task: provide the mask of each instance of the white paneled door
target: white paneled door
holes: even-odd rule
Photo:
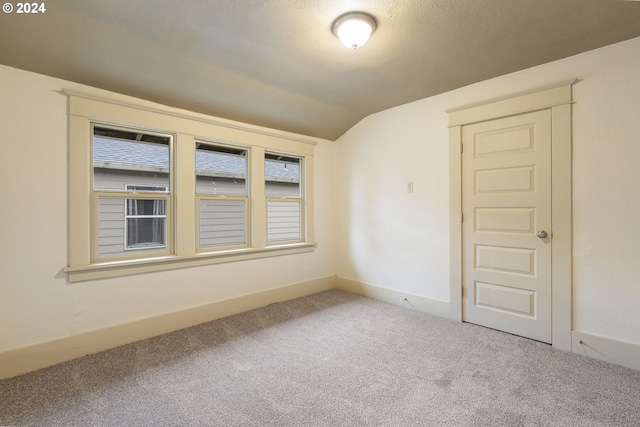
[[[463,150],[462,158],[463,256],[463,320],[544,342],[551,343],[551,159],[551,110],[530,113],[464,126],[462,130]]]

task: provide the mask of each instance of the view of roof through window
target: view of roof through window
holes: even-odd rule
[[[129,170],[145,172],[158,172],[169,173],[168,137],[157,137],[152,141],[116,138],[110,135],[99,135],[97,131],[93,141],[93,158],[94,168]],[[220,152],[216,151],[214,156],[211,151],[203,150],[201,146],[196,152],[196,175],[203,176],[233,178],[245,178],[247,169],[247,159],[244,155],[231,152]],[[300,159],[279,156],[281,159],[269,159],[265,161],[265,177],[266,181],[300,183]],[[126,134],[137,135],[127,131]]]

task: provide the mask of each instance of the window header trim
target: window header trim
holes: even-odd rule
[[[123,107],[131,108],[148,112],[166,115],[181,119],[199,122],[252,133],[311,145],[316,146],[319,142],[328,140],[315,137],[298,134],[260,126],[235,121],[221,118],[216,118],[195,112],[183,113],[178,110],[171,107],[161,108],[149,106],[144,106],[122,100],[111,99],[88,94],[67,89],[62,89],[62,93],[66,95],[71,99],[72,97],[88,100],[97,101]],[[82,108],[75,105],[71,102],[69,108],[70,114],[86,116],[84,112],[80,111]]]

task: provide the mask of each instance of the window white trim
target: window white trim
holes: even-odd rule
[[[65,269],[71,282],[147,272],[305,252],[314,251],[313,210],[313,157],[314,139],[224,120],[210,119],[205,116],[152,107],[144,100],[138,105],[65,92],[69,97],[69,265]],[[173,164],[172,194],[168,198],[171,205],[168,209],[169,236],[172,240],[169,253],[146,258],[108,261],[92,259],[92,247],[96,240],[95,230],[92,230],[92,199],[105,192],[92,191],[92,122],[101,126],[132,129],[174,136],[171,153]],[[195,188],[195,141],[237,146],[250,150],[248,170],[250,182],[246,208],[251,218],[247,230],[251,246],[210,251],[199,251],[197,235],[197,199]],[[284,153],[303,159],[305,170],[303,179],[306,208],[304,213],[305,235],[301,242],[293,244],[286,242],[266,246],[266,199],[264,195],[264,152]],[[161,199],[160,194],[145,193]]]

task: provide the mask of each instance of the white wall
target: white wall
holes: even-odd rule
[[[115,95],[76,84],[7,67],[0,66],[0,127],[2,134],[0,161],[0,198],[3,207],[0,222],[0,352],[27,345],[188,308],[281,286],[334,275],[332,194],[333,190],[333,142],[323,141],[315,147],[315,228],[318,247],[315,252],[116,278],[69,284],[62,269],[68,264],[67,227],[67,98],[58,92],[63,88],[113,97]]]
[[[438,300],[449,300],[448,211],[448,118],[445,110],[546,87],[575,78],[582,80],[574,86],[573,189],[574,247],[573,330],[640,344],[640,222],[637,217],[640,207],[640,38],[628,41],[541,66],[486,81],[369,116],[340,138],[336,145],[337,182],[346,182],[345,187],[339,187],[337,218],[338,276]],[[414,193],[406,193],[407,181],[414,181]]]
[[[636,215],[640,208],[640,86],[636,81],[640,64],[640,38],[491,80],[375,114],[355,126],[336,143],[324,142],[315,148],[315,220],[318,249],[311,253],[69,284],[61,268],[67,265],[67,138],[66,97],[57,92],[63,88],[100,92],[80,85],[6,67],[0,66],[0,128],[2,132],[0,170],[2,210],[0,227],[0,351],[62,337],[337,273],[342,277],[442,301],[449,301],[448,184],[448,119],[444,110],[547,86],[573,78],[583,79],[574,86],[574,291],[574,330],[640,344],[640,250],[640,228]],[[415,182],[413,194],[405,190],[408,181]]]
[[[440,105],[433,106],[432,99],[421,102],[398,107],[366,118],[337,141],[336,172],[337,182],[346,183],[338,188],[337,203],[338,255],[337,272],[339,276],[369,284],[392,288],[435,299],[449,301],[448,276],[449,231],[448,226],[448,140],[447,117]],[[414,193],[407,193],[408,182],[414,182]]]

